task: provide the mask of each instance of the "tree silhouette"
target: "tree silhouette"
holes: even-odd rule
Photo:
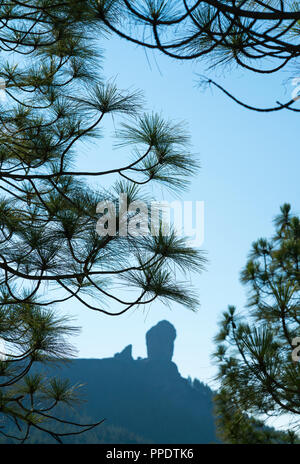
[[[113,82],[105,83],[101,77],[98,47],[95,37],[106,33],[102,18],[104,3],[85,0],[60,2],[51,0],[30,0],[25,2],[9,1],[0,5],[0,41],[1,53],[0,72],[2,96],[0,118],[0,174],[1,178],[0,219],[0,266],[1,274],[0,297],[0,336],[3,341],[0,390],[1,394],[0,413],[14,422],[22,440],[26,439],[32,426],[42,431],[42,421],[60,421],[49,413],[60,401],[69,404],[74,397],[74,388],[53,378],[49,380],[28,375],[33,363],[67,358],[71,353],[66,337],[75,330],[64,317],[57,317],[54,305],[75,299],[93,311],[115,316],[158,299],[178,302],[193,310],[198,300],[192,289],[177,282],[177,271],[202,270],[205,261],[203,254],[187,246],[185,241],[172,232],[165,236],[160,228],[156,235],[143,237],[121,231],[135,213],[121,210],[120,194],[127,206],[139,200],[151,201],[144,186],[157,182],[179,190],[185,187],[198,165],[189,151],[189,138],[181,124],[174,124],[155,114],[142,114],[143,102],[140,92],[120,91]],[[119,167],[104,168],[98,143],[99,157],[93,166],[83,170],[75,163],[82,150],[82,142],[100,139],[99,127],[107,115],[115,117],[120,128],[116,130],[118,145],[124,151],[130,147],[130,159]],[[114,204],[117,222],[115,233],[97,233],[96,224],[106,213],[96,212],[99,202]],[[112,188],[91,187],[87,179],[102,179],[109,175],[114,177]],[[43,428],[59,440],[59,436],[48,426]],[[125,290],[117,296],[115,287],[121,284]],[[112,4],[108,11],[117,13]],[[112,303],[118,308],[114,311],[109,307]],[[83,430],[96,424],[88,424]]]
[[[218,345],[215,355],[219,370],[218,375],[221,385],[216,401],[221,423],[221,430],[229,440],[237,438],[236,433],[249,435],[246,429],[253,430],[249,421],[245,430],[241,426],[245,421],[245,414],[261,418],[264,423],[266,417],[277,417],[286,414],[291,424],[290,439],[295,441],[295,432],[299,431],[300,391],[300,366],[297,348],[297,334],[299,337],[299,299],[300,281],[299,266],[300,244],[300,224],[299,217],[291,214],[290,205],[284,204],[281,208],[281,214],[275,218],[275,235],[272,240],[260,239],[253,243],[250,258],[241,275],[241,281],[250,288],[248,305],[249,311],[245,316],[236,312],[235,307],[229,306],[220,325],[220,331],[216,338]],[[255,434],[257,422],[253,419]]]
[[[297,65],[297,61],[300,52],[299,33],[300,10],[298,2],[277,0],[231,0],[227,1],[211,0],[183,0],[179,2],[170,0],[103,0],[100,4],[102,5],[101,16],[105,25],[120,36],[149,50],[157,50],[174,59],[181,60],[204,60],[213,66],[234,63],[239,67],[253,72],[266,75],[274,73],[293,63]],[[261,108],[244,103],[212,79],[201,77],[201,84],[214,85],[239,104],[249,109],[262,112],[268,112],[286,109],[298,112],[293,106],[297,96],[284,103],[277,102],[275,107]],[[118,17],[113,16],[110,11],[118,7]]]

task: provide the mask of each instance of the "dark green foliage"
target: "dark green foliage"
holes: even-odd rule
[[[65,383],[45,383],[40,378],[26,377],[35,361],[53,361],[71,355],[66,338],[73,330],[68,321],[55,315],[54,304],[76,299],[93,311],[116,316],[134,307],[143,306],[157,298],[180,302],[194,310],[196,303],[194,295],[188,294],[185,283],[175,283],[176,270],[193,268],[202,269],[204,261],[202,254],[187,247],[184,241],[161,235],[143,241],[130,235],[123,237],[118,227],[115,234],[96,234],[96,223],[100,215],[95,212],[99,201],[112,201],[118,210],[119,193],[127,194],[127,202],[148,198],[147,194],[136,188],[156,181],[175,188],[183,188],[197,166],[187,147],[189,138],[181,128],[157,115],[142,115],[143,102],[139,92],[120,91],[112,82],[104,83],[101,74],[98,39],[106,33],[102,19],[104,10],[112,18],[117,14],[116,3],[87,0],[68,0],[63,3],[51,0],[30,0],[25,2],[9,1],[0,5],[1,30],[0,43],[1,54],[0,67],[1,89],[6,98],[1,100],[0,115],[0,336],[4,342],[0,376],[1,399],[0,413],[14,424],[19,440],[26,439],[31,427],[41,429],[46,413],[40,406],[40,395],[50,401],[46,414],[61,402],[68,403],[73,399],[74,389]],[[129,146],[134,150],[121,167],[103,168],[100,142],[98,162],[82,172],[78,167],[78,159],[82,153],[82,142],[100,139],[99,128],[107,114],[123,125],[116,135],[124,150]],[[88,178],[101,179],[106,175],[114,175],[112,189],[91,187]],[[131,295],[114,296],[121,277],[125,287],[134,282]],[[47,429],[55,438],[60,439],[51,429],[48,420]],[[130,215],[120,218],[127,222]]]
[[[221,436],[230,442],[273,441],[272,437],[266,438],[266,433],[262,426],[267,417],[278,417],[285,414],[290,422],[290,433],[284,439],[291,442],[296,440],[294,433],[299,431],[300,397],[300,363],[297,356],[295,338],[299,336],[300,286],[299,261],[300,257],[300,224],[299,217],[292,214],[289,204],[281,206],[281,213],[275,220],[275,235],[271,240],[261,239],[253,243],[249,259],[241,275],[241,281],[249,288],[248,310],[245,315],[239,314],[233,306],[229,306],[220,324],[220,332],[216,337],[217,347],[215,358],[219,368],[218,378],[221,383],[220,391],[216,398],[217,413],[219,417]],[[249,416],[260,417],[262,422],[258,422]]]
[[[253,417],[248,415],[241,410],[235,400],[228,396],[226,389],[222,389],[215,395],[215,408],[217,432],[218,437],[223,443],[238,444],[300,444],[300,440],[296,433],[292,430],[287,431],[280,431],[266,425],[263,420],[258,420]]]

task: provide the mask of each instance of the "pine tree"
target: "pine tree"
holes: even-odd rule
[[[16,432],[11,435],[21,441],[26,440],[32,428],[50,433],[58,441],[64,435],[55,433],[55,423],[62,420],[54,412],[60,403],[70,404],[76,400],[76,388],[58,379],[45,379],[30,370],[35,363],[70,358],[72,351],[67,338],[76,330],[67,318],[58,315],[56,305],[74,299],[95,312],[116,316],[136,307],[143,307],[157,299],[178,302],[193,310],[197,304],[197,296],[185,283],[177,283],[177,271],[202,270],[205,261],[203,254],[191,248],[172,231],[166,236],[160,228],[156,235],[144,237],[122,234],[120,228],[132,218],[132,212],[121,213],[119,196],[123,195],[127,206],[138,200],[151,201],[145,187],[156,182],[179,190],[184,187],[198,166],[189,151],[189,137],[181,124],[174,124],[155,114],[143,114],[143,100],[140,93],[119,90],[113,82],[105,83],[100,73],[99,38],[106,33],[102,17],[104,9],[113,18],[118,12],[113,1],[68,0],[63,3],[51,0],[32,0],[21,2],[13,0],[0,4],[0,45],[1,49],[0,168],[1,181],[0,214],[0,336],[3,342],[0,376],[0,414],[4,421],[0,428],[0,433],[6,434],[6,423],[14,424]],[[104,169],[101,157],[108,157],[97,141],[99,156],[96,165],[83,171],[78,168],[83,142],[100,138],[99,128],[109,114],[121,125],[116,131],[119,146],[130,151],[130,159],[121,166]],[[96,224],[106,211],[97,214],[97,204],[110,203],[115,207],[117,223],[115,233],[97,233]],[[114,177],[114,184],[108,189],[90,184],[89,179],[102,179],[109,175]],[[73,434],[98,425],[68,423]],[[115,289],[120,283],[132,290],[130,296],[116,293]]]
[[[248,310],[244,315],[236,311],[235,307],[229,306],[220,324],[220,330],[216,338],[217,348],[215,356],[218,367],[218,379],[220,383],[220,391],[216,397],[217,413],[219,417],[221,432],[230,440],[249,439],[249,433],[256,435],[265,430],[258,430],[258,424],[266,424],[266,418],[285,416],[290,424],[289,440],[296,441],[295,434],[299,432],[300,396],[300,375],[299,346],[300,276],[299,268],[300,250],[300,218],[292,214],[289,203],[281,206],[281,213],[275,219],[275,235],[271,240],[261,239],[253,243],[250,258],[241,274],[241,282],[249,288]]]
[[[299,35],[300,13],[299,2],[292,0],[244,0],[240,1],[230,0],[226,1],[210,0],[201,1],[143,0],[136,1],[124,0],[103,0],[102,20],[109,29],[123,38],[150,50],[156,50],[173,59],[184,61],[195,60],[210,65],[210,69],[217,66],[234,65],[243,70],[267,76],[293,64],[298,74],[298,62],[300,51]],[[251,105],[239,99],[212,79],[201,76],[200,85],[215,86],[236,102],[246,108],[261,112],[269,112],[289,109],[296,112],[300,110],[293,105],[299,97],[297,93],[285,103],[276,102],[273,106],[264,108]],[[109,6],[120,10],[116,19],[111,15]]]

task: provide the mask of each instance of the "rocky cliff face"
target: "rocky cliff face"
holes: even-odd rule
[[[179,374],[176,364],[172,362],[176,332],[175,328],[167,321],[161,321],[146,333],[147,358],[143,359],[139,358],[135,360],[132,356],[132,345],[128,345],[121,353],[117,353],[114,357],[103,359],[76,359],[64,368],[55,371],[55,375],[69,378],[72,383],[85,383],[82,393],[87,401],[81,407],[80,415],[97,419],[106,418],[106,424],[123,428],[153,443],[208,443],[216,441],[212,402],[212,391],[200,382],[186,379]],[[53,371],[48,371],[48,375],[53,375]],[[98,433],[101,435],[101,426]]]
[[[173,325],[167,321],[163,320],[149,330],[146,335],[146,339],[148,359],[155,362],[171,362],[173,356],[174,350],[174,343],[176,336],[176,331]]]

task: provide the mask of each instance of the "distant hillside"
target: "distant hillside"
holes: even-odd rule
[[[71,383],[85,384],[81,392],[86,401],[71,417],[80,417],[81,421],[95,421],[105,417],[106,423],[90,433],[67,440],[78,443],[82,442],[123,443],[204,443],[217,442],[213,415],[212,390],[197,380],[193,381],[181,377],[176,366],[172,361],[174,343],[176,332],[173,326],[166,321],[161,321],[146,334],[148,358],[133,360],[130,345],[112,358],[102,359],[77,359],[58,368],[40,367],[46,375],[70,379]],[[46,438],[34,433],[32,442],[42,442]],[[70,417],[69,411],[66,417]]]
[[[132,345],[127,346],[121,353],[117,353],[113,358],[101,359],[76,359],[60,365],[60,367],[40,365],[32,370],[51,378],[56,377],[69,379],[72,384],[84,384],[80,390],[84,402],[74,409],[67,407],[56,412],[56,417],[83,424],[94,423],[102,419],[107,419],[100,426],[83,434],[63,438],[65,443],[139,444],[144,443],[158,444],[162,443],[175,444],[217,443],[215,422],[213,414],[213,391],[198,380],[185,379],[179,373],[176,365],[172,361],[176,332],[174,327],[167,321],[162,321],[146,333],[147,359],[132,359]],[[272,428],[258,425],[252,431],[253,443],[285,443],[286,437]],[[32,431],[28,443],[55,443],[54,439],[42,432]],[[56,426],[55,432],[70,432],[70,426]],[[0,443],[14,443],[13,439],[0,436]],[[266,433],[261,437],[261,432],[268,432],[269,439],[265,439]],[[11,430],[10,426],[5,426],[6,432]]]

